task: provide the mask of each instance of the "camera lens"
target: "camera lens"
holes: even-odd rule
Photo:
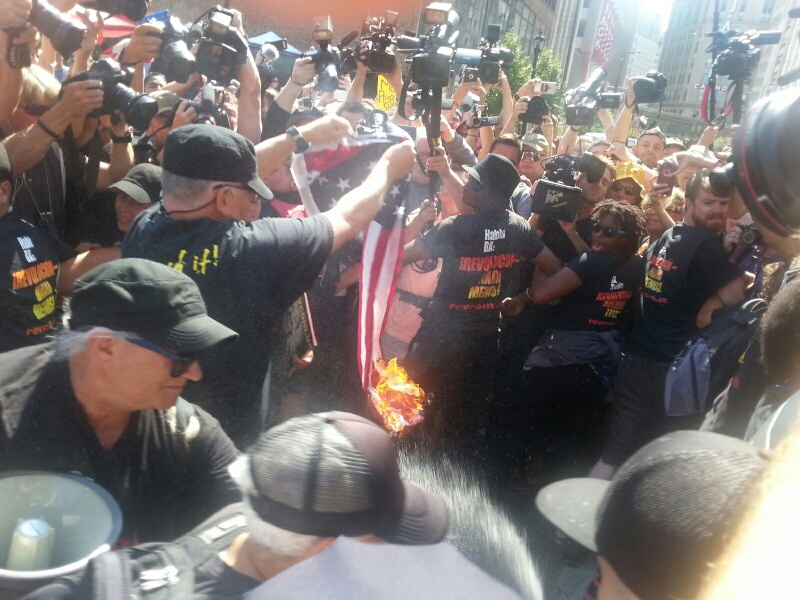
[[[39,29],[43,35],[49,38],[53,46],[62,56],[67,57],[71,55],[80,48],[87,31],[85,26],[74,22],[44,0],[36,0],[31,9],[29,19],[30,23]]]
[[[130,88],[122,84],[117,84],[114,89],[113,96],[113,107],[122,111],[125,116],[126,121],[137,130],[146,130],[151,120],[156,114],[158,110],[158,102],[153,98],[143,94],[139,94]]]
[[[165,74],[168,81],[176,81],[182,83],[186,83],[192,73],[196,72],[196,61],[195,57],[188,49],[186,43],[182,40],[178,40],[171,43],[164,48],[163,57],[165,64]]]

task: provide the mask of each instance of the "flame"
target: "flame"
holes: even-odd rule
[[[424,390],[414,382],[409,379],[406,371],[397,364],[397,359],[393,357],[388,364],[381,362],[376,364],[376,369],[379,376],[379,380],[375,388],[370,390],[370,398],[373,406],[382,419],[385,427],[390,433],[400,435],[423,420],[424,405],[428,402]]]

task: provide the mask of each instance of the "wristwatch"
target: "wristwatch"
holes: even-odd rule
[[[132,142],[132,135],[130,131],[126,131],[124,135],[120,136],[114,135],[112,132],[111,137],[112,143],[117,144],[128,144]]]
[[[291,136],[294,141],[296,145],[295,153],[299,154],[305,152],[309,147],[309,143],[305,140],[296,127],[292,126],[287,129],[286,133]]]

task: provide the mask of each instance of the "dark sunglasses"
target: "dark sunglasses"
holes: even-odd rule
[[[530,151],[524,151],[521,156],[521,161],[530,160],[530,161],[539,162],[542,158],[541,153]]]
[[[592,217],[592,231],[596,234],[602,235],[604,237],[608,238],[612,238],[618,235],[627,235],[627,232],[625,230],[609,227],[604,226],[600,223],[598,219]]]
[[[170,373],[171,377],[176,378],[185,374],[193,363],[198,362],[202,356],[201,352],[178,354],[171,352],[156,344],[142,338],[134,337],[124,337],[128,342],[156,353],[173,361],[173,365]]]
[[[251,201],[258,201],[259,195],[251,190],[248,186],[244,185],[238,185],[230,183],[224,183],[220,184],[214,185],[212,189],[216,190],[217,189],[221,189],[226,187],[231,188],[244,190],[250,192],[253,196]]]
[[[618,191],[622,190],[628,195],[640,195],[640,190],[638,187],[628,186],[616,182],[612,184],[611,189],[618,192]]]
[[[44,115],[50,108],[50,106],[41,105],[35,104],[23,104],[18,107],[29,115],[35,117],[40,117]]]

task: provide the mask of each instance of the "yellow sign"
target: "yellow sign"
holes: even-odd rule
[[[385,112],[388,112],[396,106],[397,102],[397,95],[393,87],[387,79],[382,75],[378,76],[377,94],[375,104],[376,108]]]

